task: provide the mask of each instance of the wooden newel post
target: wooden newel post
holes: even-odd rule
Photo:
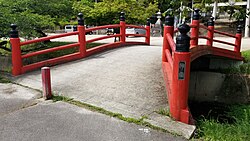
[[[200,18],[199,11],[201,10],[197,9],[194,9],[192,24],[194,27],[195,25],[195,27],[191,29],[191,38],[195,38],[196,39],[192,39],[190,43],[191,47],[199,45],[198,44],[199,29],[199,26],[200,23],[199,18]]]
[[[52,97],[51,83],[50,68],[48,67],[43,67],[41,70],[42,78],[43,94],[43,98],[46,100],[53,98]]]
[[[150,20],[151,19],[147,18],[146,29],[146,34],[145,43],[149,45],[150,45]]]
[[[167,50],[165,49],[171,50],[170,46],[167,40],[167,36],[165,36],[169,33],[173,38],[174,28],[174,17],[167,15],[165,18],[165,23],[163,37],[163,46],[162,57],[162,61],[166,62],[167,60],[165,51]]]
[[[210,20],[208,22],[208,28],[207,37],[210,39],[208,40],[207,41],[207,45],[212,47],[213,45],[214,30],[214,17],[210,17]]]
[[[125,18],[125,14],[126,13],[122,12],[120,14],[120,30],[121,38],[120,42],[123,44],[125,44],[126,40],[125,41],[126,38],[126,34],[125,36],[126,32],[125,33],[126,29],[125,31],[126,27]]]
[[[240,25],[238,25],[237,30],[237,32],[235,36],[236,37],[235,41],[235,45],[234,50],[235,52],[240,53],[241,47],[242,33],[242,26]]]
[[[78,41],[80,45],[79,44],[79,48],[80,54],[82,58],[86,56],[86,40],[85,31],[84,20],[83,15],[84,14],[80,13],[78,15],[78,26],[77,28],[79,33],[78,37]]]
[[[190,70],[191,54],[189,50],[190,46],[190,37],[186,34],[189,32],[190,28],[187,24],[183,24],[178,27],[178,29],[181,34],[176,37],[176,51],[174,52],[173,65],[172,87],[172,91],[173,97],[171,100],[170,111],[172,116],[177,120],[188,124],[189,123],[190,115],[188,107],[188,94],[189,88]]]
[[[20,39],[18,35],[17,26],[16,24],[11,24],[11,26],[9,26],[13,29],[10,32],[10,39],[12,55],[12,75],[16,76],[21,74],[22,72],[22,61],[21,54]]]

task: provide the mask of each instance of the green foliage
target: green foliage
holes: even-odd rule
[[[83,1],[78,1],[73,4],[73,9],[77,12],[82,12],[84,15],[86,22],[86,24],[93,25],[100,25],[118,23],[119,21],[120,12],[123,11],[126,13],[126,23],[140,24],[144,24],[146,23],[146,19],[148,18],[158,10],[157,6],[157,2],[153,3],[144,3],[147,1],[126,0],[103,0],[102,2],[94,3],[90,1],[86,0],[81,0]]]
[[[161,108],[161,110],[160,108],[157,112],[156,110],[156,113],[166,116],[170,116],[170,111],[166,109]]]
[[[217,140],[224,141],[229,141],[227,140],[234,141],[245,141],[249,139],[250,137],[250,105],[235,105],[230,108],[230,110],[227,114],[227,116],[233,117],[235,120],[235,122],[231,124],[225,123],[219,123],[218,120],[214,119],[207,119],[203,118],[198,121],[198,138],[202,140],[217,141]]]
[[[250,50],[246,50],[248,51],[244,51],[243,50],[242,55],[244,58],[246,62],[250,62]]]
[[[3,76],[0,75],[0,83],[11,83],[11,81],[7,78]]]
[[[8,36],[8,32],[10,31],[10,27],[9,27],[11,23],[16,23],[18,26],[19,31],[21,36],[26,38],[33,37],[38,37],[40,36],[36,30],[42,30],[55,27],[55,25],[59,25],[59,21],[67,19],[70,20],[73,14],[74,14],[73,11],[72,6],[73,2],[69,0],[59,0],[61,1],[55,0],[14,0],[8,1],[4,0],[0,0],[0,8],[1,6],[0,15],[1,13],[0,22],[0,32],[6,36]]]

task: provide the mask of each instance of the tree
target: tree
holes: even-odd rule
[[[0,0],[1,13],[0,24],[0,32],[1,32],[6,35],[10,29],[9,26],[12,23],[16,23],[20,32],[21,36],[26,37],[33,37],[42,36],[45,34],[40,34],[44,30],[49,28],[53,28],[57,25],[59,25],[61,20],[65,19],[65,18],[69,20],[72,18],[73,11],[72,6],[73,2],[69,0],[14,0],[8,1],[4,0]]]
[[[139,1],[133,0],[103,0],[102,2],[94,3],[92,1],[88,0],[80,0],[82,1],[75,2],[73,5],[73,9],[77,12],[81,12],[83,13],[85,18],[86,24],[93,25],[100,25],[118,23],[119,21],[119,16],[121,11],[124,11],[126,14],[126,21],[127,23],[140,24],[145,24],[147,18],[148,18],[158,10],[157,2],[153,3],[147,2],[148,1],[137,0]]]

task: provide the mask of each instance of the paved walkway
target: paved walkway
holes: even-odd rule
[[[129,123],[101,114],[94,112],[63,102],[58,102],[54,103],[50,101],[44,101],[36,98],[42,95],[38,91],[13,84],[0,84],[0,135],[0,140],[3,141],[75,141],[145,141],[173,141],[171,140],[179,141],[186,140],[181,137],[174,136],[168,133],[153,130],[149,128]]]

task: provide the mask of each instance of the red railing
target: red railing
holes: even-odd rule
[[[243,60],[240,54],[241,42],[241,29],[238,27],[236,35],[234,35],[215,30],[214,29],[214,22],[212,18],[208,23],[208,26],[201,25],[199,19],[199,10],[195,10],[192,22],[189,26],[185,24],[181,25],[178,29],[174,29],[174,18],[168,15],[165,20],[163,44],[162,57],[162,66],[163,70],[164,78],[166,85],[169,107],[170,107],[170,113],[173,118],[177,120],[188,124],[192,124],[192,117],[189,111],[188,104],[189,79],[190,77],[190,65],[193,58],[203,55],[211,54],[216,55],[227,57],[238,60]],[[233,38],[235,38],[235,43],[214,39],[214,33]],[[216,42],[234,47],[234,51],[224,49],[213,46],[213,42]],[[207,35],[199,35],[199,28],[207,31]],[[199,45],[199,39],[205,39],[206,41],[205,45]],[[178,32],[178,31],[182,32],[176,38],[176,44],[174,38],[174,33]],[[191,27],[190,37],[186,34]]]
[[[79,13],[78,26],[77,31],[62,34],[39,38],[37,39],[20,42],[20,38],[18,37],[18,33],[16,30],[16,26],[12,24],[12,28],[10,42],[12,46],[12,73],[14,76],[19,75],[32,70],[45,66],[50,65],[54,65],[62,62],[74,60],[83,58],[90,55],[101,51],[109,48],[113,48],[126,45],[132,45],[141,44],[150,45],[150,31],[149,20],[147,20],[147,26],[145,27],[133,25],[129,25],[125,23],[124,15],[121,16],[120,24],[108,25],[101,26],[84,29],[86,28],[83,24],[83,16]],[[25,54],[21,54],[21,46],[23,46],[59,38],[71,36],[76,34],[78,37],[78,42],[70,44],[51,48],[33,52]],[[24,59],[39,55],[67,49],[71,48],[75,48],[76,46],[78,50],[77,52],[62,56],[51,59],[45,60],[30,64],[26,65],[23,64],[23,59]],[[85,33],[97,30],[105,29],[108,28],[120,28],[120,33],[113,35],[108,35],[92,39],[86,40],[86,36]],[[101,40],[115,37],[120,38],[120,41],[106,44],[95,47],[90,49],[86,49],[86,44]],[[146,31],[146,35],[138,34],[126,34],[126,27],[140,28]],[[132,42],[126,41],[126,36],[145,37],[145,42]]]

